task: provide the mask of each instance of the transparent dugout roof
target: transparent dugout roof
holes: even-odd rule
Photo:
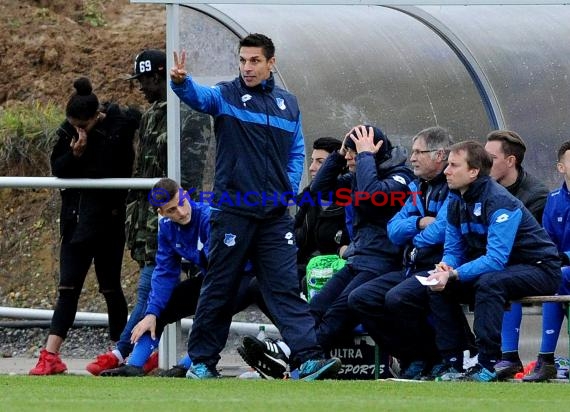
[[[276,46],[276,76],[281,85],[298,96],[301,107],[308,154],[313,140],[321,136],[343,137],[349,128],[362,122],[380,126],[394,142],[409,147],[413,136],[421,129],[438,124],[448,128],[458,140],[473,138],[483,141],[486,134],[497,125],[517,130],[528,142],[527,168],[541,177],[552,187],[558,180],[554,167],[554,154],[561,142],[569,139],[565,133],[570,101],[570,87],[568,80],[570,53],[569,30],[570,6],[450,6],[394,9],[380,6],[215,5],[211,6],[180,6],[180,45],[188,51],[187,66],[196,79],[209,85],[238,75],[237,39],[251,32],[261,32],[272,38]],[[498,107],[490,107],[477,81],[478,77],[484,78],[498,102]],[[475,63],[475,72],[466,66],[452,43],[457,38]],[[438,27],[453,33],[452,40],[440,34]],[[435,27],[424,23],[426,15]],[[499,124],[494,117],[494,111],[498,112]]]

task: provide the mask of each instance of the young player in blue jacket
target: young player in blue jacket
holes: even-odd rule
[[[215,180],[213,189],[209,265],[189,341],[189,354],[194,362],[187,376],[196,379],[209,379],[218,377],[216,366],[226,342],[233,313],[233,295],[240,281],[240,270],[249,258],[252,263],[265,303],[277,327],[291,348],[293,367],[299,367],[301,379],[312,380],[335,376],[341,365],[338,358],[327,359],[316,338],[314,323],[306,302],[301,299],[297,278],[296,251],[292,220],[287,211],[288,200],[296,194],[302,173],[304,158],[304,145],[299,107],[294,95],[277,86],[272,71],[275,64],[275,47],[271,39],[261,34],[250,34],[239,42],[239,76],[233,80],[209,87],[198,84],[187,73],[185,67],[186,54],[174,55],[175,66],[170,71],[172,89],[182,101],[194,109],[214,116],[217,146]]]
[[[564,180],[560,188],[551,192],[548,196],[542,221],[544,227],[558,248],[562,264],[562,284],[557,294],[564,295],[570,294],[570,189],[570,141],[566,141],[559,149],[557,168],[559,173],[563,176]],[[554,302],[543,303],[542,310],[543,319],[542,328],[542,340],[535,368],[530,375],[523,377],[523,382],[540,382],[557,377],[557,370],[555,364],[554,354],[565,313],[563,304]]]
[[[186,192],[172,179],[164,178],[156,183],[149,195],[149,202],[158,207],[158,211],[163,218],[159,221],[158,246],[156,257],[156,266],[152,274],[151,289],[144,318],[132,329],[131,341],[136,344],[126,364],[113,369],[104,370],[100,376],[144,376],[143,366],[157,345],[164,327],[168,324],[195,313],[202,284],[203,276],[207,270],[207,258],[210,227],[210,205],[192,201]],[[251,277],[244,273],[235,297],[235,313],[250,305],[248,289]],[[182,259],[192,262],[201,270],[200,274],[180,281],[181,265]]]

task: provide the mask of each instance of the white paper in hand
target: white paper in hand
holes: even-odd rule
[[[425,286],[430,286],[438,284],[438,280],[436,279],[429,280],[425,277],[420,276],[416,275],[416,277],[421,284]]]

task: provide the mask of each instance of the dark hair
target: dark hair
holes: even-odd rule
[[[340,150],[342,146],[342,141],[336,138],[332,137],[320,137],[314,141],[313,146],[312,145],[313,150],[323,150],[329,153]]]
[[[93,118],[99,109],[99,101],[96,95],[92,93],[92,86],[90,80],[84,76],[74,81],[73,85],[76,91],[70,98],[66,107],[66,117],[81,120],[87,120]]]
[[[248,35],[239,42],[239,50],[243,47],[259,47],[263,49],[263,53],[267,60],[271,59],[275,54],[275,46],[270,38],[262,34],[257,33],[253,33]]]
[[[558,151],[558,161],[561,161],[562,158],[566,152],[566,151],[570,150],[570,141],[568,141],[563,143]]]
[[[526,146],[522,138],[516,132],[507,130],[498,130],[490,132],[487,136],[487,141],[500,141],[503,153],[507,156],[514,156],[516,161],[516,166],[520,166],[523,162],[526,150]]]
[[[457,153],[463,150],[466,154],[466,160],[469,168],[475,169],[479,169],[478,177],[488,176],[490,172],[493,162],[491,157],[480,142],[472,140],[469,140],[461,142],[455,144],[450,147],[450,152]]]
[[[434,126],[422,130],[415,135],[412,139],[412,143],[421,137],[425,142],[427,150],[435,150],[433,151],[441,150],[448,151],[450,146],[454,144],[454,139],[447,129],[439,126]]]
[[[154,204],[163,206],[171,200],[175,198],[176,194],[179,192],[180,186],[175,180],[168,178],[161,178],[153,187],[152,192]]]

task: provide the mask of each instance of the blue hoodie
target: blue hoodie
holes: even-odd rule
[[[357,166],[355,173],[351,172],[339,177],[339,172],[347,165],[344,157],[337,152],[332,153],[328,156],[311,185],[310,189],[312,193],[324,193],[340,189],[347,190],[345,197],[346,199],[350,190],[350,205],[346,206],[347,224],[351,237],[351,242],[343,256],[354,269],[376,272],[386,269],[390,272],[401,265],[401,248],[390,241],[387,234],[387,223],[402,206],[399,202],[392,203],[389,199],[391,195],[402,196],[398,199],[404,204],[409,190],[408,185],[413,179],[413,172],[405,165],[406,159],[406,152],[400,147],[392,147],[389,141],[384,146],[379,162],[379,156],[368,152],[359,153],[356,157]],[[385,194],[388,199],[387,204],[381,206],[370,200],[356,201],[356,192],[363,192],[371,195],[375,193]],[[385,199],[379,196],[376,203],[380,203]],[[385,267],[387,261],[394,266],[390,268]]]
[[[447,223],[448,187],[445,176],[442,172],[430,181],[418,179],[410,184],[410,191],[417,194],[410,195],[403,207],[388,223],[388,234],[391,241],[397,245],[407,246],[416,249],[415,263],[418,268],[427,265],[432,265],[441,261]],[[423,230],[419,228],[419,221],[425,216],[434,217],[435,221]]]

